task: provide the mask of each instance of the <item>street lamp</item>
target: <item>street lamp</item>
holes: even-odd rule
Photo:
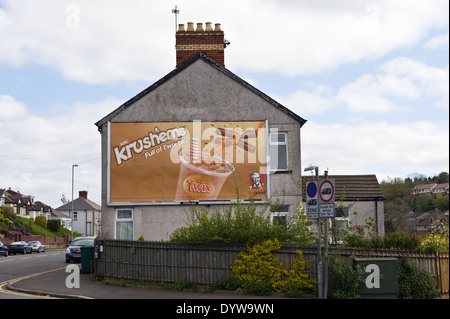
[[[73,210],[74,192],[74,168],[79,166],[77,164],[73,164],[72,167],[72,196],[71,209],[70,216],[72,225],[71,226],[71,240],[73,240],[73,230],[74,226],[73,221]]]
[[[321,228],[320,217],[319,206],[318,208],[317,222],[318,236],[318,260],[317,264],[318,288],[318,298],[320,299],[324,299],[323,288],[323,266],[322,262],[321,245]],[[304,169],[305,173],[307,171],[311,171],[315,170],[316,185],[318,189],[319,187],[319,167],[317,166],[309,166]]]

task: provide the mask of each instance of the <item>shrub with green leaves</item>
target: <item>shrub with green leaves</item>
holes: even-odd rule
[[[332,254],[329,259],[329,289],[328,294],[331,299],[360,299],[359,290],[359,286],[364,280],[364,270],[360,267],[353,267],[351,260]]]
[[[400,297],[406,299],[430,299],[437,298],[438,294],[437,290],[434,285],[433,280],[430,274],[425,271],[421,269],[405,257],[401,261],[399,267],[399,289]]]
[[[179,228],[171,234],[170,239],[173,242],[179,242],[199,244],[219,243],[228,244],[251,244],[260,243],[266,240],[270,240],[277,239],[283,243],[287,243],[301,245],[311,245],[315,243],[315,233],[310,227],[313,222],[307,219],[300,205],[295,215],[287,221],[287,225],[279,225],[272,223],[267,205],[257,206],[253,201],[248,204],[244,204],[237,202],[224,207],[222,211],[217,210],[210,213],[206,208],[192,206],[190,210],[187,226]]]

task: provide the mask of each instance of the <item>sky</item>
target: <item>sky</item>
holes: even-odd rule
[[[225,50],[225,64],[228,69],[308,121],[301,130],[302,167],[319,166],[321,175],[326,168],[330,174],[376,174],[379,182],[421,174],[431,177],[449,169],[449,0],[313,0],[231,0],[227,1],[187,0],[170,1],[164,0],[0,0],[0,188],[16,190],[56,208],[62,205],[61,199],[63,195],[70,200],[72,191],[72,165],[76,163],[74,183],[74,198],[78,197],[78,191],[87,190],[90,199],[101,205],[101,160],[100,135],[94,123],[167,74],[175,68],[175,23],[200,22],[220,23],[226,39],[231,43]],[[172,12],[176,5],[180,12],[176,17]]]

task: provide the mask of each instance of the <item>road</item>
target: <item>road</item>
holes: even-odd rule
[[[10,291],[4,287],[9,281],[27,276],[45,272],[56,269],[61,268],[66,266],[65,260],[64,258],[65,250],[48,250],[44,253],[37,253],[22,255],[18,254],[7,257],[0,256],[0,299],[38,299],[49,298],[45,296],[33,296]]]

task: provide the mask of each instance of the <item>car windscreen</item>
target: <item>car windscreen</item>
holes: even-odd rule
[[[88,246],[93,247],[94,245],[94,240],[92,239],[81,239],[79,240],[75,240],[69,245],[80,246]]]

